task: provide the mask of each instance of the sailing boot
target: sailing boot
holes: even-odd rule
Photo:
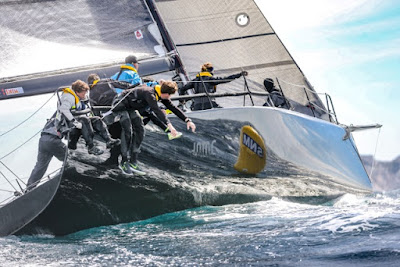
[[[133,173],[130,167],[128,162],[126,161],[121,161],[121,162],[118,167],[119,167],[119,168],[124,174],[129,175],[133,175]]]
[[[137,174],[140,175],[144,175],[147,173],[143,171],[142,171],[138,164],[137,160],[138,154],[136,153],[132,153],[129,163],[129,166],[132,172]]]
[[[88,152],[89,154],[100,155],[104,153],[104,151],[93,145],[93,147],[92,145],[89,149],[88,147]]]
[[[140,175],[144,175],[147,173],[142,170],[141,169],[137,163],[137,162],[135,163],[129,162],[129,166],[132,172],[137,174]]]

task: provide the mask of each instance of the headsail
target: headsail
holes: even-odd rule
[[[202,1],[192,0],[155,0],[157,6],[187,70],[192,78],[200,70],[200,66],[205,62],[209,61],[213,63],[216,76],[235,73],[245,70],[249,72],[248,78],[250,90],[255,91],[263,90],[263,80],[268,77],[278,79],[285,96],[290,99],[294,109],[305,114],[314,115],[312,110],[308,107],[310,102],[322,108],[322,110],[318,110],[318,117],[325,113],[322,102],[307,82],[305,76],[278,37],[253,0],[243,0],[239,1],[227,0],[206,0]],[[224,86],[224,90],[228,91],[232,88],[237,88],[244,81],[239,81]]]

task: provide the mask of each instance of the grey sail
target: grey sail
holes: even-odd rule
[[[200,71],[200,66],[208,61],[213,63],[215,74],[220,75],[235,73],[245,70],[249,72],[248,78],[251,91],[263,91],[263,80],[268,77],[273,79],[278,78],[284,94],[290,101],[295,110],[308,115],[321,117],[326,111],[321,101],[310,86],[301,70],[282,43],[253,0],[233,1],[220,0],[216,1],[210,0],[203,1],[189,0],[174,0],[168,1],[156,0],[156,5],[159,10],[189,75],[192,77]],[[230,91],[243,86],[238,82],[219,87],[219,91]],[[314,113],[308,106],[310,102],[321,108]]]
[[[160,34],[144,1],[110,1],[79,0],[33,1],[1,1],[0,6],[0,36],[3,41],[0,44],[0,86],[1,90],[0,95],[1,99],[54,91],[59,86],[66,86],[78,78],[83,80],[94,70],[103,77],[108,77],[115,73],[115,68],[127,54],[135,53],[140,59],[153,59],[140,70],[142,75],[173,69],[173,65],[165,54]]]

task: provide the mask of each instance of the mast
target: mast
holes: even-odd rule
[[[146,3],[150,12],[158,26],[158,28],[161,34],[163,41],[168,52],[174,52],[176,63],[175,61],[175,66],[178,71],[178,73],[183,75],[186,80],[189,80],[189,77],[185,69],[176,46],[167,30],[166,26],[161,17],[153,0],[145,0]]]

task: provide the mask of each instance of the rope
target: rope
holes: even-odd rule
[[[124,95],[121,99],[121,100],[118,101],[117,104],[112,107],[111,108],[110,110],[103,114],[103,115],[106,114],[108,114],[104,116],[99,119],[103,121],[104,118],[108,115],[110,115],[107,113],[111,113],[125,98],[135,90],[129,90],[129,92]],[[132,89],[135,87],[131,88]]]
[[[279,80],[287,84],[297,87],[303,88],[308,91],[314,94],[321,95],[326,95],[326,93],[319,93],[306,87],[303,85],[294,84],[281,79]]]
[[[308,88],[303,85],[299,85],[288,82],[284,80],[281,79],[279,80],[287,84],[297,87],[302,88],[305,92],[309,91],[308,92],[318,95],[328,95],[325,93],[318,93],[313,90],[312,90]],[[335,114],[328,111],[327,110],[326,108],[318,106],[317,104],[313,103],[308,100],[309,104],[318,109],[330,115],[335,115]],[[306,93],[307,99],[308,97]]]
[[[15,192],[16,190],[16,189],[13,184],[9,181],[5,175],[0,171],[0,173],[6,180],[14,189]],[[6,190],[2,190],[2,191],[6,191],[7,192]]]
[[[8,153],[2,157],[0,158],[0,162],[4,165],[1,161],[2,160],[8,156],[13,153],[21,147],[31,140],[43,130],[41,128],[40,130],[27,140],[23,143],[17,147],[13,150]]]
[[[14,130],[23,124],[31,118],[45,106],[54,96],[55,94],[54,92],[49,99],[38,109],[27,118],[17,125],[9,130],[1,134],[0,133],[0,137],[1,137]]]

